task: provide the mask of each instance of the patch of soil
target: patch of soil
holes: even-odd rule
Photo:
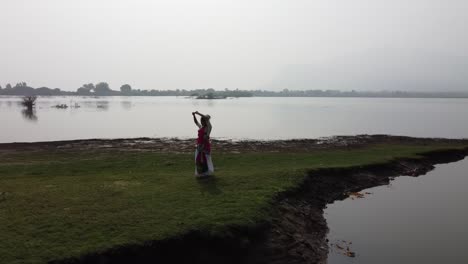
[[[372,144],[418,144],[425,145],[433,143],[466,143],[466,140],[429,138],[416,138],[399,136],[379,135],[359,135],[355,136],[338,136],[325,138],[313,139],[273,140],[260,141],[256,140],[226,140],[212,139],[212,148],[214,153],[237,153],[260,152],[285,152],[292,153],[313,151],[318,149],[357,148]],[[89,151],[144,151],[170,153],[192,153],[195,148],[195,139],[161,138],[132,138],[128,139],[95,139],[26,143],[4,143],[0,144],[0,154],[6,154],[14,152],[29,151],[80,151],[84,150]]]

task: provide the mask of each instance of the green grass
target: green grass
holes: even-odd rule
[[[199,181],[194,178],[193,156],[188,154],[137,153],[40,153],[14,154],[3,156],[0,162],[0,193],[0,263],[43,263],[50,260],[66,258],[107,249],[119,245],[141,243],[145,241],[163,239],[197,229],[216,234],[222,234],[226,227],[234,225],[253,225],[268,216],[268,210],[275,194],[297,185],[303,179],[305,170],[326,167],[341,167],[380,163],[399,157],[417,157],[417,153],[441,149],[463,147],[444,145],[411,146],[397,145],[378,145],[360,149],[348,150],[326,150],[307,153],[282,153],[214,154],[214,162],[217,170],[215,178]]]

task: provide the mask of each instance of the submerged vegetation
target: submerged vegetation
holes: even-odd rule
[[[21,105],[22,105],[28,109],[28,110],[32,110],[35,106],[37,98],[37,96],[24,96],[22,99]]]
[[[55,107],[53,108],[62,109],[67,109],[68,107],[68,105],[66,104],[58,104],[52,107]]]
[[[23,116],[26,120],[33,121],[37,121],[37,116],[35,112],[35,109],[37,97],[35,96],[25,96],[21,99],[23,100],[19,103],[24,107],[25,107],[21,112]]]
[[[193,154],[173,153],[112,151],[85,149],[69,151],[60,150],[0,151],[0,255],[5,263],[43,263],[49,261],[81,256],[88,253],[101,251],[123,245],[139,245],[148,241],[163,240],[195,230],[223,237],[230,226],[254,226],[268,217],[274,200],[279,193],[289,190],[302,182],[306,171],[319,168],[344,167],[383,163],[396,158],[408,157],[417,158],[419,153],[443,149],[466,147],[458,143],[449,144],[434,142],[430,144],[373,144],[351,149],[319,149],[308,152],[292,153],[221,153],[215,156],[217,165],[215,177],[197,181],[193,176]]]

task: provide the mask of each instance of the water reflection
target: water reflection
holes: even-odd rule
[[[36,122],[38,119],[35,109],[23,109],[22,112],[23,118],[29,121]]]
[[[208,99],[207,104],[209,107],[213,107],[215,104],[214,100],[209,100]]]
[[[201,106],[205,106],[212,107],[216,105],[215,101],[218,100],[219,99],[190,99],[188,100],[191,100],[193,106],[196,107]],[[226,100],[224,99],[220,99],[219,100]]]
[[[107,111],[109,108],[109,101],[97,101],[96,103],[96,107],[100,110]]]
[[[86,108],[96,108],[96,102],[92,101],[84,101],[80,103]]]
[[[133,106],[131,101],[122,101],[121,104],[122,108],[126,110],[130,110],[132,107]]]
[[[195,99],[190,99],[190,100],[192,104],[192,106],[197,107],[200,105],[199,102],[199,100]]]

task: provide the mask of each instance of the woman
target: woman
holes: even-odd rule
[[[209,115],[203,115],[197,111],[192,113],[192,115],[195,123],[199,128],[198,132],[197,145],[195,153],[195,161],[196,165],[195,176],[200,177],[212,175],[214,171],[213,162],[212,164],[211,154],[210,135],[212,128]],[[196,116],[198,114],[201,118],[199,123]]]

